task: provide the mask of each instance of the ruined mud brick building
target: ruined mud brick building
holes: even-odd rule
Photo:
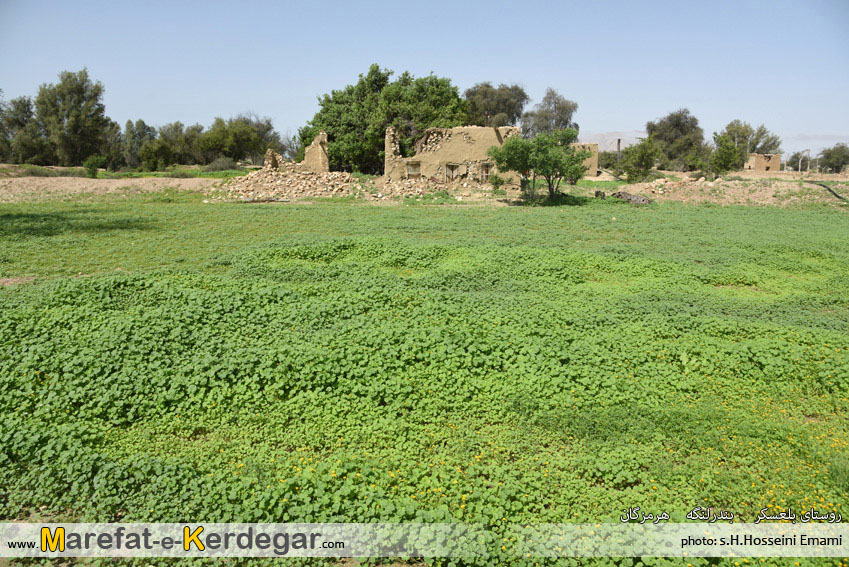
[[[781,154],[762,154],[750,153],[744,169],[746,170],[759,171],[780,171]]]
[[[319,173],[329,172],[328,139],[325,131],[321,131],[313,140],[311,144],[306,148],[304,158],[301,165],[307,170]]]
[[[599,151],[599,147],[597,143],[573,143],[572,146],[581,149],[590,150],[590,156],[584,160],[583,164],[585,168],[585,175],[588,177],[596,177],[601,173],[598,167]]]
[[[447,183],[468,181],[485,183],[496,170],[494,163],[487,153],[491,146],[501,146],[507,138],[521,135],[519,127],[498,127],[466,126],[451,128],[428,128],[415,145],[415,155],[411,157],[402,157],[398,135],[393,126],[386,129],[384,176],[386,182],[409,178],[425,178]],[[588,175],[595,176],[598,170],[598,144],[572,144],[592,150],[592,155],[584,162]],[[513,172],[498,173],[512,183],[518,183],[518,176]]]

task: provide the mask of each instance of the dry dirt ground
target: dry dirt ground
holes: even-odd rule
[[[0,287],[16,285],[28,283],[34,281],[34,277],[24,276],[26,277],[14,277],[0,278]]]
[[[781,207],[821,202],[826,204],[846,206],[825,188],[810,182],[815,181],[829,181],[833,190],[849,200],[849,175],[818,174],[802,175],[791,172],[773,172],[769,173],[749,172],[734,172],[723,178],[712,181],[685,177],[681,174],[670,173],[671,179],[658,180],[650,183],[641,183],[624,186],[620,189],[659,201],[675,201],[697,203],[708,202],[724,205],[769,205]]]
[[[71,197],[109,195],[126,195],[138,193],[158,192],[167,189],[194,191],[206,191],[220,184],[220,180],[204,178],[148,178],[126,179],[95,179],[72,177],[13,177],[0,179],[0,203],[41,200],[62,199]]]
[[[819,202],[843,207],[847,206],[822,187],[809,183],[816,180],[832,182],[832,189],[849,199],[849,174],[800,174],[792,172],[734,172],[723,179],[714,181],[702,181],[690,178],[680,172],[663,172],[669,177],[653,182],[602,188],[608,195],[618,190],[645,196],[656,201],[677,201],[695,203],[709,202],[724,205],[736,204],[786,206]],[[75,198],[90,196],[95,198],[102,195],[125,196],[142,193],[156,193],[167,189],[220,194],[219,188],[226,188],[219,179],[195,178],[146,178],[111,180],[75,177],[0,177],[0,203]],[[447,191],[458,203],[499,205],[512,204],[521,196],[515,187],[506,187],[506,195],[494,196],[491,188],[461,185],[455,186],[442,185],[431,187],[430,191]],[[596,189],[592,186],[572,187],[564,186],[563,190],[576,194],[591,197]],[[378,198],[374,195],[369,202],[380,204],[393,204],[397,199],[388,195]],[[614,178],[605,173],[590,181],[608,181]],[[377,192],[382,188],[381,178],[374,180]],[[305,196],[298,201],[308,202],[316,199]],[[545,194],[545,189],[540,187],[540,195]]]

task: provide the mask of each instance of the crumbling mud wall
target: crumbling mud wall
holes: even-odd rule
[[[758,171],[780,171],[781,154],[761,154],[751,153],[745,166],[744,167],[745,170]]]
[[[520,135],[520,130],[515,127],[493,127],[467,126],[451,128],[429,128],[415,144],[416,154],[412,157],[401,157],[397,132],[390,126],[386,131],[384,176],[386,181],[414,178],[424,178],[446,183],[471,181],[485,184],[491,174],[496,173],[494,163],[487,153],[489,147],[502,145],[507,138]],[[511,172],[498,172],[501,176],[506,178],[511,182],[518,182],[518,178]]]
[[[314,172],[319,173],[329,172],[329,162],[327,136],[326,131],[320,131],[309,146],[306,148],[304,160],[301,162],[304,169]]]
[[[423,178],[445,183],[468,182],[486,183],[490,175],[496,172],[510,183],[518,184],[519,176],[513,172],[497,172],[493,161],[486,153],[491,146],[501,146],[507,138],[521,135],[518,127],[497,127],[466,126],[451,128],[431,128],[425,131],[422,137],[415,143],[415,155],[411,157],[401,157],[399,138],[393,126],[386,129],[384,178],[389,182],[402,179]],[[598,144],[572,144],[589,150],[593,153],[584,161],[588,176],[596,176],[598,172]]]
[[[591,155],[582,162],[585,168],[585,175],[588,177],[594,177],[598,176],[600,172],[598,168],[599,151],[599,147],[597,143],[574,143],[570,145],[582,149],[590,150]]]

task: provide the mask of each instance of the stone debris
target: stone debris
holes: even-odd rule
[[[433,128],[425,131],[423,137],[416,142],[415,147],[416,153],[421,153],[438,151],[442,147],[442,143],[450,141],[452,134],[451,129],[437,128]],[[464,133],[464,140],[466,135]]]
[[[624,200],[632,204],[649,204],[653,202],[652,200],[640,195],[636,195],[623,191],[619,191],[611,194],[612,197]]]
[[[359,180],[347,172],[314,172],[306,165],[285,160],[281,155],[269,149],[266,153],[262,169],[253,172],[243,177],[235,178],[223,186],[224,195],[219,197],[229,200],[239,200],[249,202],[281,201],[340,196],[351,196],[371,201],[385,200],[407,195],[422,195],[439,189],[442,184],[429,179],[403,179],[377,186],[367,181]]]

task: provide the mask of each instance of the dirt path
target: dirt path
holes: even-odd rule
[[[191,191],[203,191],[214,188],[221,180],[202,178],[149,178],[127,179],[95,179],[71,177],[18,177],[0,179],[0,203],[60,199],[88,195],[97,196],[155,192],[171,189]]]

